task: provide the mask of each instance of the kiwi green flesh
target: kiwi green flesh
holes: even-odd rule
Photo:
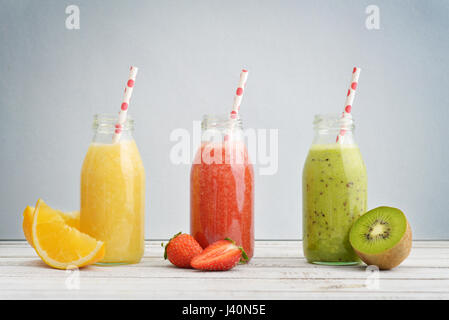
[[[367,254],[374,254],[381,253],[395,246],[401,240],[405,233],[407,228],[407,219],[400,209],[389,207],[379,207],[365,213],[355,222],[350,232],[350,244],[358,251]]]

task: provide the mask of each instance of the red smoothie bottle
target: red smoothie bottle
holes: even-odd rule
[[[191,182],[190,186],[191,202],[191,215],[190,219],[191,233],[203,248],[216,241],[226,238],[230,238],[243,247],[250,259],[253,255],[254,247],[254,174],[253,167],[249,159],[247,148],[244,141],[241,120],[222,116],[205,116],[202,122],[202,143],[196,154],[191,170]]]

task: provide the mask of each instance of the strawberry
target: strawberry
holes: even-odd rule
[[[205,248],[203,252],[192,259],[191,264],[193,268],[201,270],[218,271],[223,271],[231,269],[239,263],[239,261],[246,262],[248,261],[248,257],[242,247],[238,247],[233,240],[227,238],[224,240],[220,240],[212,244]]]
[[[185,268],[191,268],[191,262],[192,258],[200,254],[203,250],[199,244],[191,235],[187,234],[183,234],[180,232],[171,238],[165,247],[164,258],[169,260],[173,264],[178,267]]]

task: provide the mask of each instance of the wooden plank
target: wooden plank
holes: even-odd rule
[[[301,242],[283,241],[277,242],[257,242],[257,245],[255,249],[255,257],[303,257],[302,246]],[[425,259],[430,258],[449,259],[449,240],[445,246],[438,247],[430,246],[423,246],[422,244],[427,242],[414,243],[411,253],[409,258],[414,258]],[[5,257],[16,257],[37,256],[33,249],[25,242],[14,243],[4,242],[0,242],[0,258]],[[145,248],[145,257],[159,257],[163,255],[163,249],[160,245],[160,242],[147,242]]]
[[[103,267],[92,266],[81,270],[81,276],[85,278],[122,278],[131,277],[138,278],[142,277],[151,278],[216,278],[228,279],[237,278],[241,279],[328,279],[332,280],[349,279],[365,279],[373,273],[368,273],[365,266],[337,267],[330,267],[311,265],[299,260],[295,261],[289,260],[286,264],[272,259],[256,259],[248,265],[238,267],[238,273],[225,272],[223,273],[199,272],[192,270],[186,270],[173,267],[168,263],[154,259],[137,265],[131,266]],[[39,259],[20,258],[22,259],[10,259],[0,262],[0,284],[2,278],[21,278],[25,279],[43,276],[47,278],[67,277],[65,271],[56,270],[46,267]],[[379,272],[379,279],[412,279],[449,280],[449,268],[409,267],[401,266],[393,270]],[[39,268],[38,273],[35,268]]]
[[[424,300],[448,300],[448,296],[437,293],[427,293],[403,292],[399,294],[393,294],[386,292],[373,292],[368,295],[362,295],[357,292],[342,292],[338,293],[316,292],[294,292],[274,291],[269,294],[257,291],[237,292],[202,292],[188,293],[177,291],[166,291],[155,294],[148,293],[138,294],[116,290],[102,293],[96,292],[84,292],[76,291],[54,292],[48,291],[26,292],[16,292],[0,293],[0,300],[16,300],[20,299],[29,300],[43,299],[60,300],[99,300],[110,299],[114,300],[118,299],[123,300],[163,300],[167,299],[174,300],[208,300],[212,299],[227,300],[306,300],[312,299],[329,300]]]
[[[39,259],[32,248],[25,242],[9,242],[0,242],[0,299],[22,298],[91,299],[167,299],[301,299],[306,298],[335,299],[449,299],[449,242],[430,242],[426,241],[414,242],[412,254],[401,266],[390,271],[383,271],[379,273],[378,289],[367,287],[366,283],[368,274],[365,266],[335,267],[318,266],[307,263],[302,254],[301,242],[295,241],[257,241],[255,255],[250,264],[241,266],[228,272],[203,272],[175,268],[162,259],[162,249],[159,241],[147,242],[144,258],[140,264],[127,266],[107,267],[91,266],[81,270],[77,273],[49,268]],[[66,281],[75,275],[79,276],[80,290],[70,290],[66,285]]]
[[[413,280],[383,279],[379,285],[379,289],[372,289],[367,287],[364,280],[345,280],[337,281],[302,279],[265,279],[264,281],[248,279],[243,283],[240,279],[211,279],[197,278],[193,279],[177,278],[170,279],[144,278],[107,278],[85,279],[81,277],[79,290],[68,290],[65,284],[65,279],[31,279],[27,282],[18,283],[13,278],[1,283],[0,297],[6,299],[10,294],[20,295],[24,297],[38,298],[41,294],[53,298],[72,296],[75,291],[78,296],[105,298],[118,297],[125,299],[136,298],[141,299],[154,299],[163,296],[169,296],[173,298],[194,299],[210,297],[228,299],[235,295],[251,298],[276,299],[280,296],[294,298],[298,296],[304,296],[308,293],[323,293],[323,296],[334,297],[339,297],[343,294],[359,294],[361,298],[369,298],[374,294],[382,294],[386,297],[393,298],[403,298],[402,293],[415,293],[418,297],[422,294],[431,294],[442,299],[449,299],[449,280]]]
[[[297,247],[302,244],[302,241],[290,240],[259,240],[256,241],[258,249],[265,246],[274,247],[290,247],[288,246]],[[449,244],[449,240],[423,240],[416,240],[412,243],[414,247],[439,247],[448,248]],[[21,246],[25,247],[29,247],[28,243],[24,240],[0,240],[0,246],[14,246],[18,247]],[[161,242],[167,242],[167,238],[163,240],[146,240],[146,246],[156,247],[160,247]]]

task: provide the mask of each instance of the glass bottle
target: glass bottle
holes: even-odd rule
[[[349,242],[349,232],[353,224],[358,217],[365,213],[367,206],[367,177],[365,165],[358,147],[354,140],[354,121],[350,115],[342,118],[341,114],[316,115],[314,122],[315,136],[303,168],[303,246],[304,254],[308,262],[319,264],[340,265],[358,264],[360,261]]]
[[[230,238],[243,247],[250,259],[254,249],[254,175],[253,166],[249,158],[242,127],[242,122],[239,118],[231,119],[227,116],[205,115],[202,122],[202,140],[191,168],[190,183],[191,204],[190,219],[191,233],[203,248],[216,241]]]
[[[123,264],[138,263],[143,255],[144,249],[144,234],[145,174],[139,151],[133,137],[134,121],[128,116],[119,141],[113,144],[113,136],[116,124],[118,120],[118,115],[100,114],[94,116],[94,136],[84,160],[81,172],[81,198],[80,225],[81,231],[86,233],[98,240],[105,242],[105,257],[99,264]]]

